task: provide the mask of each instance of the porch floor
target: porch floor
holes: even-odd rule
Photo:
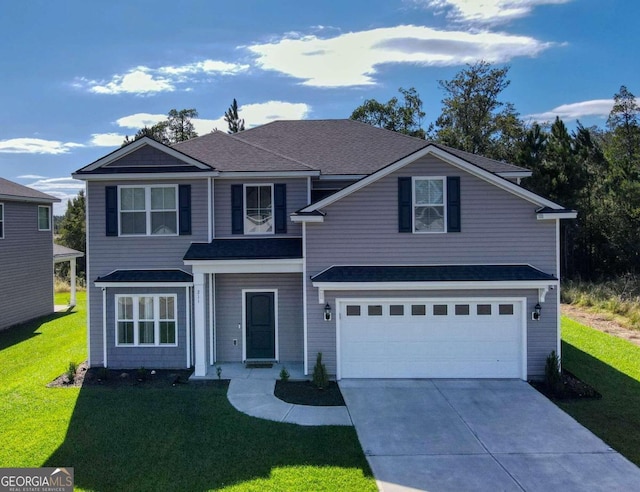
[[[282,368],[286,368],[289,373],[291,380],[307,380],[311,378],[304,375],[304,368],[302,362],[288,362],[274,363],[271,368],[247,368],[245,363],[237,362],[220,362],[212,366],[209,366],[205,377],[197,377],[191,376],[190,379],[199,380],[214,380],[218,379],[216,371],[216,367],[222,367],[221,379],[254,379],[275,380],[280,379],[280,373]]]

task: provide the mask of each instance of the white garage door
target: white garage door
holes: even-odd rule
[[[420,300],[402,301],[376,300],[342,300],[338,301],[340,312],[338,346],[339,354],[339,377],[346,378],[524,378],[523,361],[523,339],[522,300]]]

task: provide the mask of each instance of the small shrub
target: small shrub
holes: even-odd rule
[[[218,380],[221,380],[222,368],[221,366],[216,366],[216,373]]]
[[[314,367],[312,379],[313,384],[319,389],[325,389],[328,385],[328,375],[326,370],[326,366],[322,362],[322,354],[320,351],[317,355],[316,363]]]
[[[148,370],[143,367],[141,367],[136,372],[138,381],[143,382],[147,380],[148,378]]]
[[[555,350],[547,356],[545,366],[545,383],[549,391],[554,395],[561,395],[563,388],[560,366],[560,360]]]
[[[77,370],[78,366],[75,362],[71,361],[69,364],[66,374],[68,381],[70,384],[74,383]]]
[[[280,372],[280,378],[283,382],[287,382],[289,380],[290,376],[290,375],[286,367],[283,367]]]

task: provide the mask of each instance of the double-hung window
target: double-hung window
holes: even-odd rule
[[[274,234],[273,193],[273,185],[268,185],[245,185],[244,234]]]
[[[48,206],[38,206],[38,231],[51,231],[51,208]]]
[[[116,346],[177,346],[177,328],[176,295],[117,295],[116,300]]]
[[[177,235],[178,231],[177,226],[178,219],[177,186],[154,186],[134,187],[124,186],[119,188],[120,235]]]
[[[413,232],[418,233],[441,233],[446,232],[446,194],[445,177],[416,178],[413,181]]]

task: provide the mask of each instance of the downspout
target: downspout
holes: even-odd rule
[[[307,325],[308,321],[307,309],[308,311],[307,298],[307,272],[306,249],[306,222],[302,222],[302,245],[303,267],[303,307],[303,349],[304,353],[303,355],[304,375],[308,375],[308,354],[307,356],[308,348],[308,329]]]
[[[103,316],[103,367],[107,368],[107,295],[106,297],[107,292],[107,288],[103,286],[102,290],[103,298],[103,304],[102,308]]]

